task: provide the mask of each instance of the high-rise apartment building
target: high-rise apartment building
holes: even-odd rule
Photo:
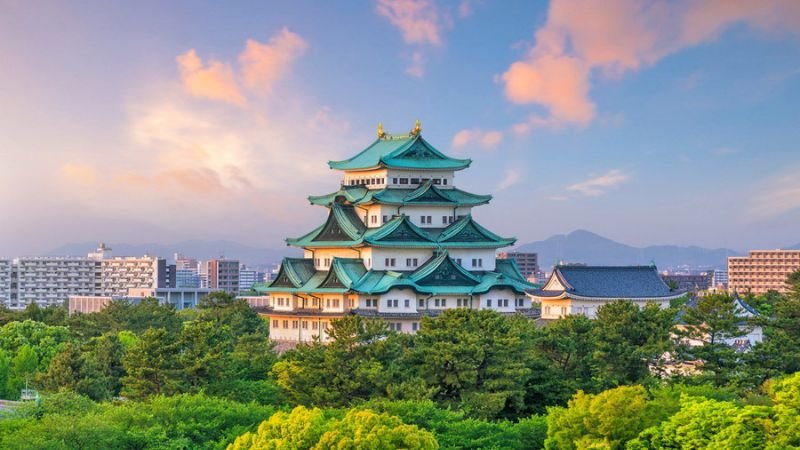
[[[111,250],[102,245],[96,252],[88,254],[89,259],[96,260],[99,266],[98,280],[96,284],[95,295],[112,297],[128,295],[128,289],[151,288],[165,288],[174,286],[174,277],[171,277],[170,270],[164,259],[153,256],[131,257],[112,257]]]
[[[539,272],[538,258],[538,254],[533,252],[501,252],[497,255],[499,259],[511,259],[515,260],[520,271],[526,278],[535,280],[537,272]]]
[[[238,260],[214,259],[212,260],[204,261],[203,265],[205,268],[205,274],[207,278],[207,288],[214,290],[220,290],[234,294],[238,294],[239,288],[239,268],[240,264]]]
[[[51,305],[62,305],[70,295],[94,295],[97,282],[98,269],[96,261],[86,258],[60,257],[26,257],[14,259],[10,269],[10,289],[6,304],[9,308],[16,309],[24,308],[30,304],[35,303],[43,307]]]
[[[800,250],[778,250],[752,250],[747,257],[728,257],[728,290],[732,292],[762,294],[772,290],[783,292],[787,291],[786,279],[791,273],[800,269]]]
[[[0,303],[3,303],[7,305],[10,298],[11,292],[11,275],[12,261],[7,259],[0,259]]]

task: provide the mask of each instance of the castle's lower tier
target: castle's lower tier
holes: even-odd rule
[[[319,341],[327,343],[330,339],[327,333],[331,325],[331,321],[351,315],[358,315],[366,318],[385,321],[389,329],[393,331],[414,334],[421,328],[423,317],[436,317],[443,313],[448,307],[435,307],[406,312],[391,312],[379,311],[375,308],[356,308],[338,312],[326,312],[322,308],[312,309],[282,310],[271,307],[258,309],[259,314],[268,321],[270,332],[270,339],[277,342],[289,342],[293,343]],[[487,308],[480,305],[470,306],[463,306],[464,308],[483,309],[492,309],[507,315],[520,314],[530,318],[539,318],[539,310],[531,308],[528,302],[527,307],[523,306],[511,308]]]

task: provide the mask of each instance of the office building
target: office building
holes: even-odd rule
[[[204,274],[207,281],[206,287],[213,290],[221,290],[236,295],[239,291],[239,269],[240,263],[236,260],[215,259],[204,261],[200,266],[206,270]]]
[[[515,260],[520,271],[527,279],[535,281],[539,271],[538,258],[538,254],[533,252],[500,252],[497,258],[504,259],[511,259]]]

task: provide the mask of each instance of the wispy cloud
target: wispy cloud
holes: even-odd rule
[[[441,37],[442,29],[439,13],[435,3],[429,0],[378,0],[376,10],[378,14],[388,19],[390,23],[401,31],[404,41],[410,44],[422,44],[439,45],[443,42]]]
[[[759,220],[768,220],[789,212],[800,209],[800,178],[794,172],[772,178],[768,183],[754,193],[750,199],[747,209],[748,214],[752,219]]]
[[[523,174],[521,170],[516,168],[510,168],[505,171],[504,176],[500,183],[496,187],[495,191],[502,191],[507,189],[520,182],[523,178]]]
[[[452,138],[451,145],[455,150],[472,144],[476,144],[485,149],[494,149],[502,142],[503,136],[503,132],[496,130],[484,130],[475,128],[473,129],[464,129],[457,132]]]
[[[569,185],[565,188],[567,192],[578,194],[589,197],[597,197],[603,195],[610,189],[625,182],[630,178],[628,174],[618,169],[613,169],[602,175],[598,176],[573,184]]]
[[[752,1],[748,0],[723,0],[658,2],[633,0],[551,0],[546,24],[535,32],[535,43],[521,60],[513,62],[499,78],[505,86],[505,96],[511,103],[540,105],[548,111],[540,122],[529,121],[514,128],[519,134],[538,126],[587,125],[596,117],[597,106],[590,96],[593,73],[598,72],[608,77],[620,77],[629,72],[653,65],[667,55],[685,48],[716,39],[723,30],[736,23],[744,23],[767,32],[789,31],[797,33],[800,28],[800,8],[795,0]]]

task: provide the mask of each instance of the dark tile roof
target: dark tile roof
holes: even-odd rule
[[[636,298],[653,298],[679,295],[682,291],[672,291],[664,282],[654,266],[557,266],[553,276],[557,276],[560,280],[568,286],[567,292],[579,296],[608,298],[613,299]],[[553,291],[532,291],[534,295],[542,294],[546,296]]]

